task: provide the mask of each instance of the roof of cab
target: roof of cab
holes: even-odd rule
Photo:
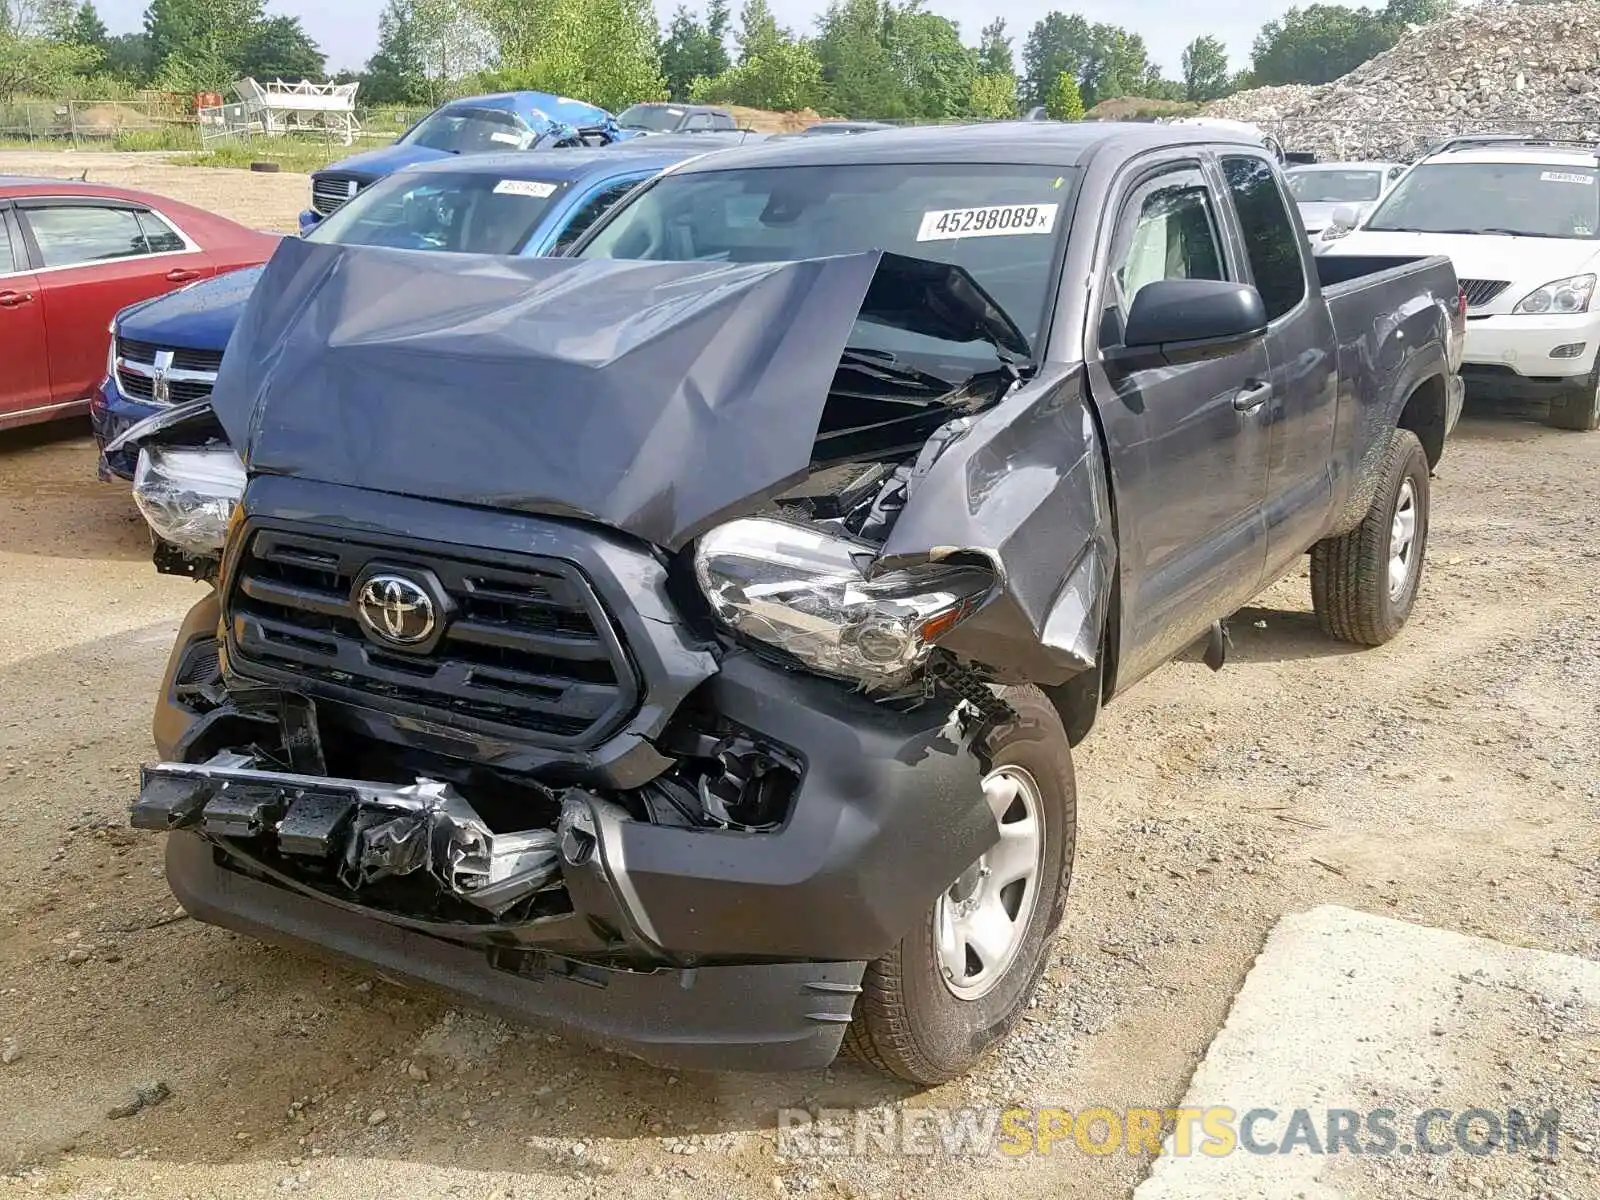
[[[636,148],[625,144],[614,147],[527,152],[510,152],[463,156],[431,161],[406,168],[405,174],[426,173],[490,175],[514,179],[572,183],[592,176],[627,173],[639,170],[661,170],[691,157],[691,151],[672,148],[660,149],[645,144]]]
[[[1580,164],[1593,168],[1600,164],[1600,156],[1595,149],[1577,145],[1545,144],[1541,145],[1511,144],[1497,146],[1481,144],[1446,150],[1427,155],[1422,161],[1430,163],[1536,164]]]
[[[1247,136],[1212,127],[1188,127],[1142,123],[1017,121],[974,125],[913,127],[897,131],[893,137],[822,137],[773,140],[754,146],[732,148],[681,169],[691,172],[761,167],[911,163],[996,163],[1080,166],[1102,152],[1124,157],[1170,145],[1231,143],[1260,152],[1261,144]]]

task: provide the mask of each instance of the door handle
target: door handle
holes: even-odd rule
[[[1233,398],[1233,408],[1241,413],[1253,411],[1263,405],[1272,396],[1273,388],[1271,382],[1259,382],[1241,389]]]
[[[31,303],[34,298],[32,294],[13,291],[0,292],[0,307],[17,307]]]
[[[200,278],[201,272],[193,270],[180,268],[176,268],[167,272],[165,278],[172,282],[189,282]]]

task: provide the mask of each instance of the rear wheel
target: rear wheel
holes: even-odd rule
[[[1578,431],[1593,431],[1600,427],[1600,365],[1595,372],[1578,386],[1552,399],[1545,423],[1556,428]]]
[[[1408,619],[1421,583],[1429,528],[1430,470],[1424,451],[1414,432],[1396,428],[1378,465],[1379,483],[1366,516],[1356,528],[1343,536],[1321,540],[1311,550],[1311,582],[1314,608],[1323,631],[1342,640],[1370,646],[1382,645],[1397,635]]]
[[[935,902],[927,917],[886,956],[869,966],[846,1043],[846,1050],[887,1072],[921,1085],[934,1085],[963,1075],[1016,1024],[1034,993],[1048,959],[1049,945],[1062,917],[1071,876],[1076,830],[1075,780],[1067,737],[1055,709],[1035,687],[1006,689],[1005,697],[1017,716],[991,731],[982,747],[989,766],[981,786],[1000,829],[1000,841],[961,874]]]

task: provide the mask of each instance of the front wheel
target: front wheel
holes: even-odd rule
[[[1311,582],[1314,608],[1323,631],[1342,640],[1369,646],[1380,646],[1398,635],[1409,616],[1421,584],[1429,529],[1430,468],[1418,437],[1409,430],[1395,429],[1376,468],[1380,480],[1363,522],[1347,534],[1318,542],[1311,550]]]
[[[988,768],[981,787],[999,828],[1000,839],[941,894],[924,920],[886,956],[868,966],[845,1049],[882,1070],[921,1085],[932,1086],[963,1075],[1018,1022],[1036,989],[1065,906],[1073,862],[1076,827],[1075,780],[1068,738],[1054,708],[1037,688],[1017,687],[1003,692],[1016,717],[989,732],[982,749]]]

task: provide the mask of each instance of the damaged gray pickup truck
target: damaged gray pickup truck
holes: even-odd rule
[[[174,646],[154,725],[161,763],[145,768],[132,823],[166,832],[170,887],[199,920],[357,960],[393,979],[442,987],[519,1018],[542,1018],[664,1066],[763,1070],[820,1067],[846,1045],[886,1070],[924,1084],[956,1077],[1006,1034],[1030,1002],[1067,900],[1077,818],[1072,753],[1105,702],[1190,647],[1221,666],[1227,618],[1310,551],[1314,606],[1329,635],[1373,645],[1397,635],[1417,596],[1427,541],[1430,475],[1459,411],[1463,307],[1447,260],[1312,260],[1275,165],[1260,147],[1208,128],[1034,124],[797,141],[705,157],[668,172],[619,206],[567,260],[511,260],[284,242],[250,301],[206,415],[190,410],[141,433],[140,504],[183,568],[212,581]]]

